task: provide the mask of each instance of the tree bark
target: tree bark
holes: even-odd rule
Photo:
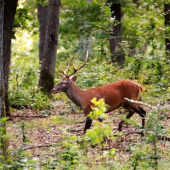
[[[4,0],[0,0],[0,145],[0,163],[5,163],[5,161],[9,156],[7,151],[8,145],[7,141],[5,140],[3,136],[6,132],[6,124],[3,120],[2,122],[2,118],[6,117],[5,109],[5,102],[4,98],[5,96],[4,83],[4,79],[3,62],[3,45],[4,23]]]
[[[40,24],[39,33],[40,31],[39,38],[39,59],[40,63],[42,62],[43,58],[43,54],[45,43],[46,28],[46,24],[47,12],[48,6],[44,6],[40,4],[37,4],[38,14],[38,20]]]
[[[165,27],[170,26],[170,4],[165,4],[164,6],[165,20]],[[168,55],[170,55],[170,38],[169,34],[165,33],[165,39],[166,53]]]
[[[53,88],[54,84],[55,65],[56,61],[56,56],[58,41],[58,37],[59,19],[59,11],[61,3],[60,0],[49,0],[47,16],[46,23],[46,33],[44,50],[43,54],[43,58],[41,68],[40,77],[38,86],[43,88],[42,89],[42,90],[44,93],[49,95],[50,90]]]
[[[16,11],[16,7],[17,7],[18,0],[4,0],[4,28],[3,49],[3,65],[5,89],[5,107],[6,115],[9,116],[10,116],[9,108],[8,93],[8,83],[10,68],[9,69],[11,57],[11,42],[13,31],[12,33],[14,19]]]
[[[117,25],[113,26],[112,25],[113,30],[114,31],[110,34],[111,38],[109,41],[110,50],[111,54],[111,59],[113,63],[119,63],[117,64],[121,67],[123,67],[123,66],[125,59],[125,54],[123,50],[120,45],[122,38],[122,27],[120,21],[121,23],[121,4],[112,4],[111,7],[111,16],[113,19],[114,17],[116,22],[115,24]]]

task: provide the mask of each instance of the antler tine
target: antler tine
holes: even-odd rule
[[[64,74],[66,76],[68,76],[64,73],[66,72],[62,70],[60,66],[61,73],[62,72],[63,73],[62,78]]]
[[[88,50],[87,52],[85,61],[83,65],[77,69],[76,70],[73,64],[74,71],[72,72],[74,73],[69,74],[68,77],[69,77],[74,74],[79,70],[84,67],[87,61],[88,57]]]
[[[70,60],[69,64],[64,72],[63,72],[66,77],[66,72],[67,72],[71,64],[73,59],[74,59],[74,55],[72,58],[70,54]]]
[[[61,75],[56,69],[56,72],[62,77],[63,77],[62,73]]]
[[[61,76],[63,77],[63,75],[67,77],[69,77],[66,75],[66,73],[68,70],[71,64],[74,57],[74,56],[70,59],[69,65],[67,66],[66,70],[63,71],[60,66],[60,69],[62,73],[61,75],[58,71],[57,72]],[[71,57],[71,55],[70,56]],[[62,74],[64,74],[62,75]]]

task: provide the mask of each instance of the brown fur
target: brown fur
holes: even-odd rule
[[[124,98],[126,98],[131,99],[135,101],[138,101],[139,91],[143,92],[144,90],[142,86],[141,85],[129,80],[124,80],[111,83],[106,85],[93,88],[87,90],[83,90],[77,87],[74,83],[76,81],[77,77],[76,76],[71,79],[63,76],[63,80],[51,90],[52,93],[65,92],[69,99],[71,100],[77,105],[82,108],[85,115],[87,116],[90,112],[92,110],[91,107],[92,103],[91,101],[95,96],[98,100],[103,98],[108,106],[108,112],[112,111],[122,106],[122,107],[126,108],[129,112],[129,113],[126,118],[130,118],[136,111],[142,118],[142,126],[144,129],[145,122],[144,117],[146,116],[146,112],[137,104],[136,103],[132,103],[129,101]],[[86,130],[90,128],[92,121],[88,116],[87,118],[85,127],[84,132],[86,132]],[[122,130],[123,120],[119,125],[119,130],[121,131]]]

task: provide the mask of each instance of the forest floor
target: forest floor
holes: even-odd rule
[[[73,106],[62,101],[52,101],[53,108],[45,111],[43,110],[35,110],[31,109],[15,110],[12,111],[12,115],[9,119],[7,123],[7,132],[9,139],[9,146],[12,156],[16,157],[15,156],[20,150],[24,151],[27,156],[37,160],[43,160],[45,156],[48,159],[56,155],[54,154],[62,149],[61,143],[65,140],[64,136],[66,134],[70,136],[75,135],[79,137],[83,136],[83,131],[85,124],[86,117],[83,114],[83,113]],[[103,150],[107,150],[112,148],[116,148],[118,156],[119,162],[127,161],[130,155],[129,146],[141,140],[141,135],[133,133],[129,135],[124,135],[115,140],[110,141],[104,146]],[[119,109],[109,113],[109,122],[113,128],[112,129],[114,134],[118,133],[117,127],[121,120],[120,115],[124,117],[128,113],[123,109]],[[122,133],[130,133],[136,131],[136,128],[131,125],[124,124]],[[94,155],[101,153],[101,149],[95,147],[89,151]],[[141,118],[138,114],[134,114],[134,115],[131,119],[136,121],[141,125]],[[163,148],[168,146],[169,148],[169,143],[163,143],[161,147]],[[146,106],[141,106],[146,110],[147,114],[151,108],[146,107]],[[168,121],[163,125],[168,127]],[[23,138],[25,138],[25,142],[23,142]]]

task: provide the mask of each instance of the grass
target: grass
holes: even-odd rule
[[[70,146],[78,145],[78,148],[81,147],[81,143],[74,142],[78,139],[72,140],[71,141],[70,137],[76,135],[81,139],[83,132],[84,123],[80,123],[86,118],[80,113],[71,113],[59,114],[65,106],[64,101],[60,106],[60,108],[55,104],[51,112],[57,110],[54,115],[43,118],[27,118],[24,120],[25,124],[25,131],[26,139],[29,139],[30,142],[26,143],[25,148],[33,146],[46,145],[55,143],[55,145],[48,147],[36,148],[27,150],[22,153],[24,157],[28,157],[30,159],[38,159],[40,163],[39,165],[36,165],[36,167],[41,167],[41,169],[49,169],[56,166],[52,160],[57,160],[61,163],[56,167],[68,166],[66,164],[59,161],[59,160],[63,160],[63,154],[69,149],[62,143],[68,142],[75,143]],[[133,144],[134,145],[139,147],[141,141],[139,135],[130,135],[125,138],[123,137],[118,138],[117,141],[112,141],[110,147],[117,148],[117,152],[116,157],[117,162],[114,163],[114,167],[118,169],[121,168],[122,170],[124,166],[128,164],[128,160],[131,156],[131,151],[127,148],[132,148]],[[87,156],[84,155],[82,161],[80,158],[76,158],[80,163],[76,166],[78,170],[83,168],[88,169],[90,166],[102,169],[107,169],[110,167],[104,163],[100,163],[107,159],[103,157],[100,148],[92,148],[88,150]],[[23,143],[22,139],[22,135],[21,124],[22,120],[15,118],[13,122],[8,122],[8,134],[10,134],[9,142],[10,144],[11,152],[16,159],[15,154],[21,147]],[[114,122],[113,132],[116,133],[114,127],[117,127],[118,123],[120,120],[116,115],[121,115],[124,110],[120,109],[109,114],[109,122],[115,121]],[[42,113],[37,111],[25,109],[22,112],[23,115],[27,115],[32,112],[36,112],[36,116]],[[160,142],[159,147],[163,152],[165,148],[169,146],[169,143]],[[129,126],[124,125],[124,132],[128,131],[133,129],[133,126],[127,125]],[[134,115],[132,120],[136,120],[141,124],[141,119],[138,115]],[[15,110],[12,114],[17,115],[19,112]],[[104,152],[107,152],[108,143],[105,147]],[[80,156],[81,149],[76,149]],[[163,167],[165,161],[162,161]],[[31,114],[35,115],[35,113]]]

